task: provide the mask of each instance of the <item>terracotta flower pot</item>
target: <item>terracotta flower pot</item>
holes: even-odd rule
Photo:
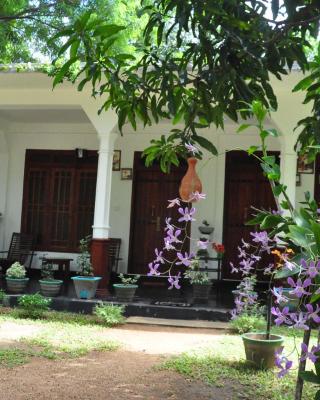
[[[197,163],[197,159],[193,157],[187,159],[188,165],[188,169],[185,175],[182,179],[179,190],[180,198],[184,201],[189,201],[194,202],[197,200],[190,200],[192,193],[196,192],[197,190],[200,194],[202,191],[202,185],[201,181],[198,176],[195,169]]]

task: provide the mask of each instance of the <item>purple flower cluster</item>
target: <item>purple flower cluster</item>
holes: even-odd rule
[[[302,259],[298,264],[291,259],[293,253],[286,250],[282,253],[276,250],[274,254],[280,254],[283,269],[288,271],[292,274],[287,279],[287,290],[282,287],[275,287],[271,289],[274,299],[275,306],[271,307],[271,312],[274,317],[275,326],[285,325],[295,329],[309,330],[311,324],[320,324],[320,305],[312,303],[312,295],[320,293],[319,283],[320,273],[320,260],[312,260]],[[231,271],[237,273],[241,273],[243,278],[242,282],[243,290],[239,294],[235,301],[235,308],[232,313],[232,318],[237,318],[238,315],[246,311],[246,307],[257,300],[256,296],[252,296],[252,288],[245,283],[251,280],[249,278],[259,270],[259,262],[264,252],[270,254],[272,249],[278,249],[281,245],[279,239],[269,237],[266,231],[251,233],[252,243],[248,243],[242,240],[242,245],[238,247],[238,265],[231,264]],[[292,366],[292,361],[283,355],[283,348],[276,353],[276,365],[280,370],[277,376],[282,377],[287,374]],[[320,355],[320,346],[313,346],[310,351],[306,344],[302,342],[300,360],[304,360],[308,359],[315,363]],[[267,268],[263,267],[263,272],[272,276],[276,271],[274,264],[269,264]],[[292,311],[287,304],[293,298],[297,299],[298,304],[297,311]]]
[[[178,207],[179,216],[178,221],[183,226],[176,226],[170,217],[165,218],[165,226],[164,231],[165,233],[163,249],[155,249],[155,259],[148,264],[149,269],[148,276],[159,276],[162,274],[168,274],[169,289],[180,288],[179,282],[181,277],[181,272],[174,276],[171,275],[171,270],[174,265],[188,268],[195,257],[194,253],[190,253],[183,251],[183,246],[187,233],[186,225],[195,220],[194,215],[197,210],[193,207],[186,207],[182,206],[183,200],[176,198],[168,201],[168,208]],[[197,191],[196,191],[190,195],[190,201],[197,201],[205,199],[206,195]],[[197,243],[197,247],[203,250],[207,248],[210,244],[210,241],[206,240],[199,240]],[[165,273],[159,270],[161,265],[162,265],[167,267]],[[189,151],[197,151],[197,149],[190,145]]]

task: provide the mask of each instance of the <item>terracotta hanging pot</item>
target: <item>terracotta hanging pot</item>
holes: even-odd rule
[[[202,191],[202,184],[196,172],[195,168],[198,160],[196,158],[192,157],[187,159],[187,163],[188,161],[188,167],[187,171],[185,175],[182,179],[179,190],[180,197],[183,201],[190,202],[188,201],[194,202],[197,200],[190,200],[192,193],[196,192],[197,190],[200,194]]]

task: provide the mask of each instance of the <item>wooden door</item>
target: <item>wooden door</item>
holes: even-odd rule
[[[173,199],[179,196],[178,191],[180,182],[186,171],[187,167],[184,162],[178,167],[172,167],[170,174],[164,174],[156,164],[148,168],[145,165],[140,152],[136,152],[134,159],[133,184],[130,240],[129,257],[128,264],[130,273],[147,274],[149,270],[148,265],[155,257],[155,248],[162,249],[164,244],[163,240],[165,235],[164,230],[166,217],[171,217],[173,221],[177,220],[177,208],[167,208],[169,198]],[[189,250],[189,240],[185,244],[185,249]]]
[[[252,215],[252,211],[251,206],[268,210],[277,208],[275,202],[269,181],[263,175],[261,167],[257,159],[243,151],[231,151],[226,154],[225,192],[224,207],[223,241],[226,251],[223,263],[222,274],[223,279],[240,279],[240,275],[236,274],[231,274],[230,261],[237,265],[239,261],[238,256],[237,248],[241,243],[241,239],[250,240],[250,233],[254,230],[254,227],[245,225]],[[279,153],[272,153],[277,156]]]

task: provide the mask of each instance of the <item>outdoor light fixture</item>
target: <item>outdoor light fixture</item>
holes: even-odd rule
[[[86,150],[81,148],[77,148],[75,149],[76,155],[76,157],[79,159],[85,158],[86,152]]]

